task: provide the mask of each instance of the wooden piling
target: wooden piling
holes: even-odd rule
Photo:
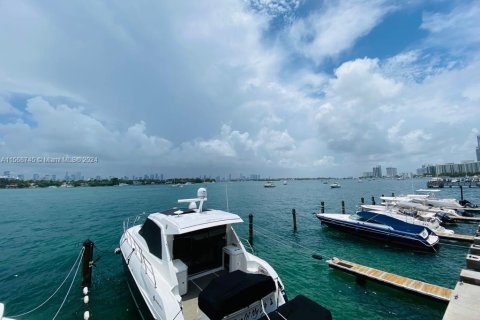
[[[345,203],[342,199],[341,206],[342,204],[342,214],[345,214]]]
[[[253,215],[251,212],[249,215],[249,237],[248,239],[251,246],[253,247]]]
[[[296,231],[297,231],[296,215],[296,210],[294,209],[292,209],[292,213],[293,225],[293,230]]]
[[[395,196],[393,192],[392,192],[391,196],[394,197]]]
[[[377,204],[375,202],[374,196],[371,197],[372,202],[372,206],[373,205]]]
[[[385,202],[384,198],[383,200],[382,198],[382,202]],[[384,197],[384,194],[382,194],[381,197]]]
[[[364,197],[361,197],[361,204],[364,204]]]
[[[462,202],[464,200],[463,187],[462,185],[458,186],[460,187],[461,199]]]
[[[82,261],[82,279],[81,286],[90,288],[91,286],[92,273],[93,265],[93,253],[94,243],[90,240],[86,240],[83,244],[84,251]]]
[[[324,213],[325,211],[324,201],[321,201],[321,213]]]

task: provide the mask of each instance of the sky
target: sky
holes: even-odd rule
[[[0,170],[28,176],[34,173],[62,175],[66,172],[80,172],[86,176],[129,176],[156,173],[171,177],[244,175],[259,174],[263,177],[333,177],[360,176],[374,166],[395,167],[399,172],[414,172],[420,165],[475,160],[476,137],[480,129],[480,1],[463,1],[403,1],[361,0],[327,1],[312,0],[138,1],[30,1],[0,0]],[[11,163],[20,157],[66,157],[95,157],[95,163]]]

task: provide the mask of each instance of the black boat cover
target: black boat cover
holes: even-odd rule
[[[332,320],[332,316],[330,311],[313,301],[306,297],[302,295],[298,295],[293,299],[281,306],[276,310],[268,314],[268,319],[266,315],[258,320],[282,320],[286,319],[291,320]]]
[[[251,274],[238,270],[213,279],[210,283],[200,294],[198,298],[198,306],[211,320],[220,320],[225,316],[237,311],[259,300],[272,292],[276,289],[275,284],[272,278],[268,276],[260,274]]]

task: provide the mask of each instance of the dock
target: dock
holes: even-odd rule
[[[434,299],[435,300],[447,303],[449,302],[452,296],[452,290],[450,289],[405,277],[369,267],[334,257],[326,262],[332,268],[349,273],[357,277],[357,279],[367,279],[396,288]]]
[[[461,216],[457,216],[449,215],[449,217],[453,219],[457,222],[480,222],[480,217],[473,217]]]
[[[450,234],[438,232],[436,232],[437,235],[440,239],[457,241],[466,242],[474,242],[475,236],[466,235],[460,234]]]
[[[476,236],[474,243],[470,247],[469,252],[466,257],[466,269],[462,269],[460,275],[459,279],[452,293],[452,298],[448,305],[444,315],[443,320],[452,320],[463,319],[461,320],[479,319],[480,291],[480,237]],[[477,235],[480,231],[480,225],[478,228]]]

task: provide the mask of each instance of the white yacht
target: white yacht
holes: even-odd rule
[[[141,218],[124,221],[124,232],[120,241],[120,247],[131,293],[144,318],[171,320],[192,319],[246,319],[255,320],[285,304],[286,297],[283,284],[275,270],[265,261],[246,251],[231,225],[243,222],[238,215],[220,210],[206,209],[202,207],[207,199],[206,189],[200,188],[197,193],[197,198],[178,200],[178,202],[188,204],[188,208],[174,208],[163,212],[151,213],[141,224]]]

